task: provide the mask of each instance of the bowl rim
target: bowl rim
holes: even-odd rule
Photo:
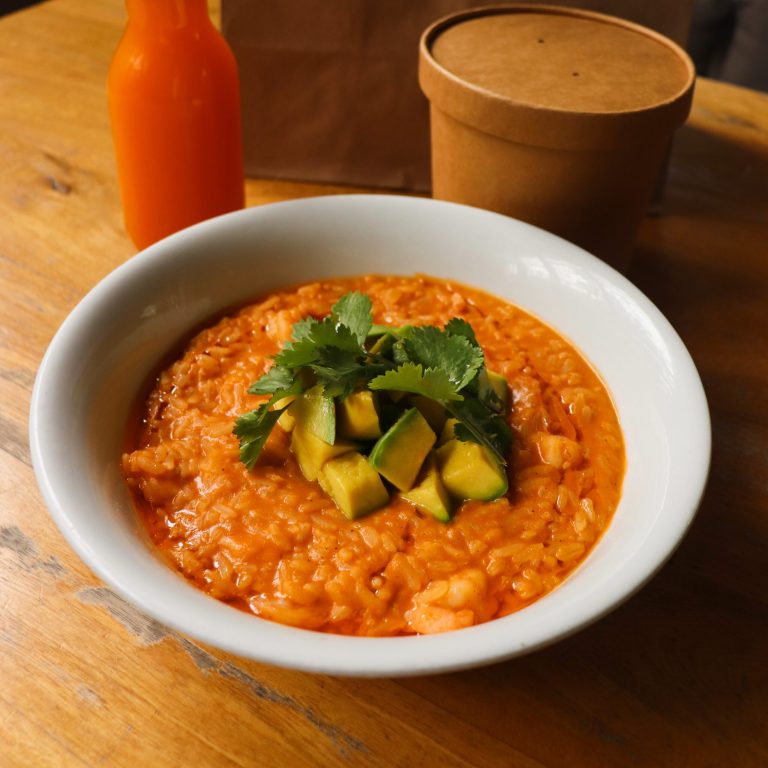
[[[640,290],[608,265],[567,241],[509,217],[452,203],[414,197],[369,194],[324,196],[273,203],[217,217],[175,234],[128,259],[95,285],[64,320],[44,355],[35,381],[30,408],[30,444],[33,467],[52,519],[83,561],[124,599],[163,624],[200,641],[244,657],[284,667],[326,674],[377,677],[440,673],[486,665],[546,647],[582,629],[626,601],[656,573],[674,552],[693,520],[705,488],[711,456],[711,426],[705,393],[695,366],[683,342],[664,316]],[[667,532],[663,541],[634,562],[620,582],[601,595],[589,595],[586,610],[582,600],[572,604],[557,623],[546,619],[521,642],[512,642],[504,633],[505,622],[524,613],[531,615],[544,597],[521,612],[465,629],[437,635],[376,638],[335,635],[279,625],[226,606],[179,579],[189,594],[183,609],[170,610],[159,595],[118,573],[107,557],[94,549],[85,532],[80,531],[62,502],[55,478],[55,454],[46,441],[42,402],[57,361],[67,354],[71,335],[87,322],[94,308],[120,289],[124,277],[136,271],[150,270],[170,252],[182,250],[202,233],[226,232],[231,223],[272,215],[275,211],[298,215],[313,208],[333,213],[373,205],[393,216],[407,208],[426,214],[428,208],[447,208],[451,214],[512,223],[519,231],[533,233],[606,279],[636,303],[685,371],[690,389],[687,394],[699,428],[691,476],[693,481],[671,519],[666,519]],[[230,637],[194,617],[200,610],[235,629]],[[254,650],[252,643],[257,636],[264,644]],[[251,628],[239,631],[245,619]],[[236,618],[221,611],[238,613]]]

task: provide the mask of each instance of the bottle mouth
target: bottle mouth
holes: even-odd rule
[[[206,0],[126,0],[126,6],[130,23],[151,29],[168,31],[179,30],[210,22]]]

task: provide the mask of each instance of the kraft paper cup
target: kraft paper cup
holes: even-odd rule
[[[621,270],[627,265],[631,247],[663,167],[673,132],[686,120],[690,109],[696,72],[687,53],[666,37],[639,25],[602,14],[558,7],[514,4],[479,8],[445,17],[427,28],[420,41],[419,83],[430,102],[433,197],[500,212],[542,227],[579,245]]]

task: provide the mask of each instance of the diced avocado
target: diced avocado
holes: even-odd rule
[[[509,410],[509,387],[507,379],[500,374],[489,370],[488,373],[489,382],[502,402],[505,412]]]
[[[330,445],[334,445],[336,429],[335,407],[333,398],[324,394],[320,386],[315,386],[297,399],[292,407],[292,414],[296,420],[297,425]]]
[[[291,432],[295,425],[295,417],[290,406],[296,399],[296,395],[291,395],[277,401],[274,405],[274,409],[278,410],[288,406],[283,412],[278,419],[278,424],[287,432]]]
[[[398,420],[375,444],[369,456],[369,461],[374,468],[401,491],[406,491],[411,488],[429,451],[435,442],[436,436],[417,408],[410,408]]]
[[[450,520],[453,507],[453,503],[441,479],[434,454],[431,453],[426,460],[421,474],[416,484],[409,491],[402,493],[402,497],[420,509],[430,514],[442,523]]]
[[[376,398],[374,392],[366,389],[352,394],[337,403],[338,432],[342,435],[349,438],[361,440],[375,440],[382,434],[379,422],[379,417],[376,405]]]
[[[278,419],[278,424],[282,427],[284,431],[288,433],[292,432],[295,426],[295,417],[291,413],[289,408],[282,413]]]
[[[303,475],[310,481],[316,480],[319,472],[326,462],[338,456],[353,450],[357,447],[353,442],[338,439],[334,445],[330,445],[306,429],[298,421],[291,435],[291,448],[296,456]]]
[[[508,486],[508,481],[506,471],[486,448],[476,443],[456,440],[449,441],[437,450],[438,463],[441,477],[446,488],[456,498],[490,501],[506,493]]]
[[[436,401],[421,395],[412,395],[409,399],[410,404],[418,409],[427,421],[431,429],[438,435],[443,428],[447,418],[445,408]]]
[[[437,443],[438,447],[443,445],[449,441],[455,439],[455,426],[458,422],[458,420],[454,418],[448,418],[445,423]]]
[[[499,374],[491,370],[483,369],[478,376],[478,392],[480,399],[484,401],[489,390],[495,394],[499,402],[499,406],[496,410],[500,413],[505,414],[509,412],[509,388],[507,380]]]
[[[318,478],[322,488],[331,497],[347,518],[355,519],[389,503],[389,495],[379,474],[359,452],[352,451],[330,460],[321,469]]]

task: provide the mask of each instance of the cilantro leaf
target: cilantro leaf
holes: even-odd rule
[[[445,331],[433,326],[419,326],[411,328],[403,340],[404,349],[411,361],[422,365],[426,368],[432,368],[442,370],[459,391],[464,388],[475,376],[484,363],[484,355],[480,348],[472,345],[463,335],[451,335]]]
[[[285,390],[289,388],[294,384],[295,378],[294,374],[290,369],[280,365],[273,365],[268,371],[249,387],[248,394],[271,394],[281,390]]]
[[[409,357],[404,345],[405,344],[404,339],[401,338],[393,344],[391,351],[394,362],[399,366],[412,362]]]
[[[462,396],[458,394],[456,386],[452,383],[444,371],[438,369],[428,368],[424,369],[422,365],[408,362],[371,380],[368,385],[371,390],[395,390],[419,394],[444,404],[454,401],[462,400]]]
[[[258,408],[240,416],[235,422],[233,432],[240,442],[240,457],[249,469],[253,467],[261,452],[268,437],[281,414],[290,406],[290,402],[279,408],[272,407],[285,397],[302,394],[303,388],[301,382],[294,378],[293,372],[274,366],[248,389],[250,394],[272,394],[269,400],[261,404]]]
[[[337,347],[326,346],[320,348],[315,362],[311,364],[311,369],[315,373],[318,384],[322,385],[325,394],[332,397],[345,397],[355,390],[364,379],[367,367],[360,355]]]
[[[278,366],[290,369],[300,368],[309,364],[315,360],[316,356],[316,344],[311,340],[310,336],[306,336],[297,341],[285,344],[280,352],[273,356],[274,364]]]
[[[356,337],[359,347],[363,345],[373,324],[372,313],[372,304],[370,299],[367,295],[356,292],[350,292],[341,297],[332,308],[331,316],[336,326],[345,326]]]
[[[236,421],[233,431],[240,441],[240,459],[248,469],[252,469],[258,458],[276,422],[285,408],[269,410],[269,403],[264,403],[258,408],[239,417]]]
[[[475,347],[480,348],[474,330],[470,324],[462,318],[454,317],[444,326],[445,332],[452,336],[461,336],[465,338]]]
[[[284,345],[282,350],[273,357],[275,364],[285,368],[292,369],[310,366],[318,360],[319,350],[324,347],[334,347],[362,355],[364,351],[352,331],[344,325],[337,326],[333,320],[327,317],[322,322],[314,321],[311,326],[304,326],[300,327],[301,339]]]
[[[317,347],[333,347],[362,355],[364,350],[355,333],[345,324],[337,324],[330,318],[326,318],[314,326],[307,339]]]
[[[305,317],[294,323],[292,330],[292,341],[300,341],[308,337],[313,327],[317,324],[317,320],[311,317]]]

